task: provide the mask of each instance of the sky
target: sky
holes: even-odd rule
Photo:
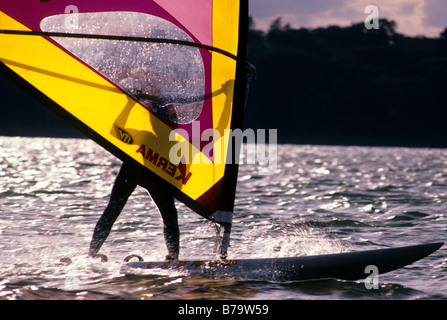
[[[250,10],[250,15],[254,20],[256,29],[267,30],[273,20],[281,16],[283,21],[294,28],[304,27],[309,28],[325,27],[329,25],[347,26],[364,21],[370,13],[365,13],[365,6],[374,5],[378,8],[379,18],[385,18],[389,20],[394,20],[397,24],[397,32],[409,36],[416,36],[437,37],[447,26],[447,0],[324,0],[249,0]]]

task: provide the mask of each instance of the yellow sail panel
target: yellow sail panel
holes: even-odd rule
[[[227,159],[228,134],[226,134],[225,129],[231,129],[231,120],[233,104],[233,95],[235,82],[236,68],[236,61],[228,58],[220,54],[212,52],[213,76],[212,80],[213,92],[223,91],[224,94],[216,95],[213,99],[213,119],[214,127],[218,130],[220,138],[216,142],[216,147],[223,147],[221,154],[220,165],[216,163],[216,175],[220,177],[224,175],[226,159]],[[239,1],[215,1],[213,8],[213,45],[223,49],[237,56],[238,45],[239,18]]]

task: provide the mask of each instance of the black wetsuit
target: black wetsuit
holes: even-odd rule
[[[111,196],[108,204],[104,212],[97,223],[94,231],[90,246],[90,255],[96,255],[107,238],[111,230],[114,223],[120,214],[126,203],[129,197],[135,189],[137,185],[141,185],[138,180],[138,175],[130,169],[128,165],[123,164],[113,186]],[[157,206],[161,214],[164,224],[164,235],[169,254],[171,257],[179,254],[179,232],[177,212],[175,205],[173,196],[162,187],[158,185],[148,186],[145,183],[145,187]]]

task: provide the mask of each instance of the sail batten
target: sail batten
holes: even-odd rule
[[[142,42],[149,43],[172,44],[197,48],[213,51],[232,59],[240,63],[247,64],[247,60],[239,57],[225,50],[208,45],[194,42],[175,39],[155,38],[128,36],[111,35],[91,34],[56,32],[13,30],[9,30],[1,29],[0,34],[19,35],[33,36],[52,37],[66,38],[83,39],[112,40],[110,41],[123,41]]]

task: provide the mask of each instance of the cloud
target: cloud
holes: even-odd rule
[[[292,27],[297,28],[303,27],[310,28],[324,27],[330,25],[348,26],[354,23],[363,22],[367,16],[364,11],[366,6],[373,3],[379,8],[379,17],[394,20],[397,24],[397,31],[404,34],[412,36],[417,35],[423,35],[431,37],[437,37],[442,30],[447,26],[447,22],[445,18],[447,14],[447,1],[443,0],[333,0],[330,1],[323,0],[250,0],[250,6],[251,14],[258,29],[267,30],[271,24],[272,21],[281,16],[285,23],[289,23]]]
[[[315,24],[314,19],[322,15],[326,15],[329,10],[342,6],[344,0],[333,0],[329,1],[325,0],[250,0],[250,12],[255,21],[257,28],[264,30],[267,30],[273,21],[279,17],[282,17],[284,22],[288,23],[293,27],[314,27]]]
[[[443,0],[426,0],[425,7],[425,12],[426,14],[424,22],[426,26],[435,27],[439,28],[439,27],[443,28],[443,29],[447,27],[447,1]]]
[[[271,15],[285,14],[293,12],[293,13],[298,15],[317,14],[321,11],[331,7],[336,7],[345,1],[343,0],[333,0],[329,1],[325,0],[250,0],[250,11],[258,17],[261,18],[267,18],[273,16]]]

